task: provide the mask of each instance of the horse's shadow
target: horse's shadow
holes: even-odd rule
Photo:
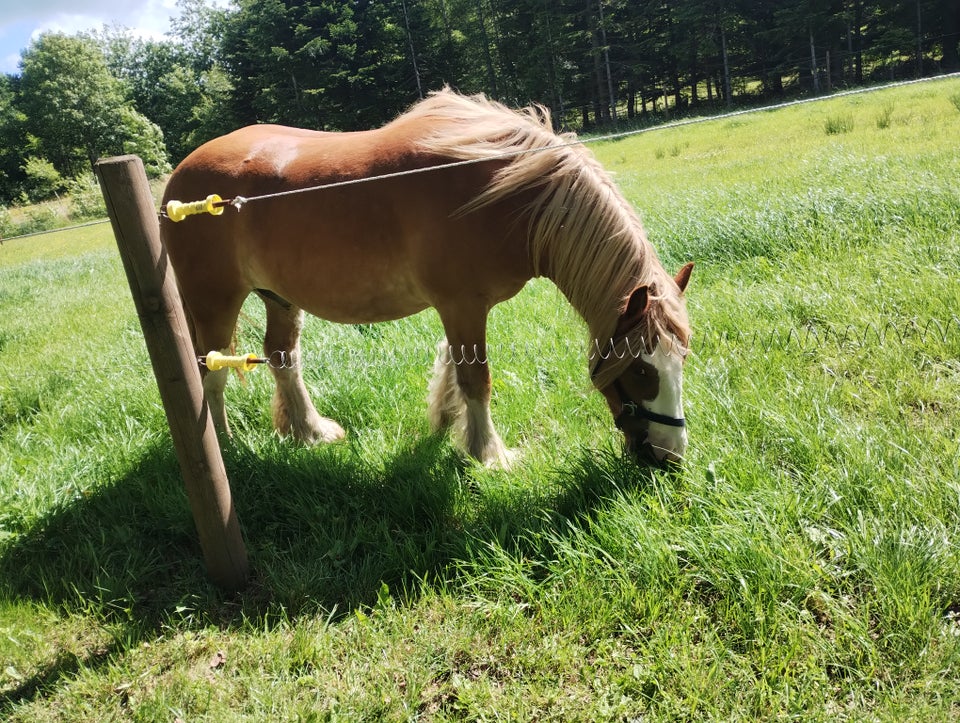
[[[205,575],[199,545],[175,456],[169,446],[155,446],[117,480],[88,497],[80,497],[51,512],[0,552],[0,592],[14,600],[32,600],[69,612],[91,614],[123,632],[123,640],[149,640],[171,622],[229,627],[276,613],[288,618],[320,612],[335,617],[376,602],[383,586],[411,602],[429,579],[444,579],[451,567],[468,559],[478,540],[510,546],[536,545],[544,525],[563,530],[591,515],[598,500],[613,495],[622,483],[643,484],[645,472],[615,460],[612,466],[626,476],[617,477],[593,451],[584,450],[566,459],[548,493],[521,491],[489,503],[472,479],[473,471],[441,436],[418,438],[386,460],[370,461],[346,444],[318,452],[291,447],[288,459],[280,454],[259,455],[240,445],[230,445],[223,451],[253,571],[248,588],[232,596],[218,591]],[[12,691],[0,693],[0,710],[31,698],[79,665],[97,665],[111,654],[100,650],[88,660],[59,660]],[[532,554],[552,554],[547,550],[527,550]]]

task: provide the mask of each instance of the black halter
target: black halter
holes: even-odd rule
[[[621,405],[621,411],[615,418],[615,424],[618,429],[622,429],[626,420],[630,418],[639,418],[654,423],[677,428],[686,427],[685,418],[660,414],[648,409],[642,405],[632,401],[618,378],[613,383],[613,387],[617,394]],[[591,379],[595,380],[601,366],[614,352],[614,346],[611,340],[611,350],[607,356],[602,356],[591,372]]]
[[[619,380],[615,380],[613,386],[620,399],[621,405],[621,412],[614,420],[617,428],[623,428],[624,418],[641,418],[654,423],[680,428],[685,427],[685,418],[665,415],[654,412],[635,402],[630,399]]]

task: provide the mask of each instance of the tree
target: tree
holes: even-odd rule
[[[223,38],[230,14],[227,10],[208,4],[206,0],[177,0],[176,6],[180,14],[171,21],[170,39],[182,50],[184,60],[197,74],[202,74],[222,64]]]
[[[76,177],[102,156],[135,153],[141,156],[147,168],[156,174],[168,168],[161,130],[135,110],[127,98],[123,84],[110,73],[103,54],[91,38],[50,33],[39,36],[23,54],[19,104],[26,118],[26,130],[36,138],[36,153],[51,162],[64,177]]]
[[[19,195],[25,176],[22,166],[28,144],[25,128],[25,117],[16,104],[16,96],[18,80],[15,76],[0,75],[0,204],[8,203]]]
[[[224,10],[208,5],[206,0],[178,0],[177,6],[181,14],[172,20],[167,41],[146,40],[132,36],[128,29],[114,27],[92,34],[105,56],[112,75],[123,81],[137,110],[163,129],[165,143],[172,160],[177,163],[199,144],[241,126],[230,111],[230,97],[233,90],[220,61],[223,31],[228,13]]]
[[[125,94],[139,112],[163,129],[166,148],[175,160],[185,156],[184,138],[188,135],[193,108],[200,102],[202,92],[196,76],[181,47],[170,41],[145,40],[134,36],[125,28],[104,28],[103,32],[92,34],[104,55],[111,75],[123,82]]]
[[[21,167],[26,177],[23,196],[30,201],[42,201],[52,197],[65,188],[65,181],[52,164],[44,159],[33,156],[28,156]]]
[[[409,53],[410,39],[406,31],[400,0],[359,0],[349,3],[322,0],[315,2],[296,2],[292,0],[240,0],[238,11],[228,15],[224,35],[224,61],[236,90],[234,95],[236,116],[245,122],[273,122],[335,130],[351,130],[375,126],[396,114],[418,96]]]
[[[229,16],[225,27],[223,51],[226,67],[235,88],[234,105],[237,117],[244,122],[275,122],[313,127],[338,127],[339,109],[326,96],[340,84],[355,48],[350,42],[356,31],[352,5],[331,2],[318,5],[294,3],[283,0],[240,0],[237,11]]]
[[[940,28],[942,34],[933,41],[940,46],[942,57],[942,69],[947,72],[960,70],[960,5],[954,0],[937,0],[933,5],[930,27]]]

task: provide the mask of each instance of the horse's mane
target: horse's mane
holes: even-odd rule
[[[530,253],[536,275],[548,274],[587,322],[601,352],[605,350],[632,290],[641,285],[649,286],[653,301],[641,327],[628,333],[635,354],[656,339],[680,337],[680,343],[686,345],[689,335],[685,313],[674,280],[665,272],[645,234],[640,219],[591,152],[577,141],[574,133],[554,133],[548,109],[536,105],[516,112],[483,96],[464,97],[445,88],[417,104],[403,118],[430,120],[431,132],[419,142],[423,150],[458,159],[503,159],[506,164],[484,191],[459,211],[464,214],[518,193],[534,191],[534,199],[528,206]],[[604,378],[622,372],[622,364],[604,364]]]

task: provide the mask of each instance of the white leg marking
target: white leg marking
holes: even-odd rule
[[[223,369],[216,371],[207,371],[202,380],[203,393],[215,428],[218,432],[227,436],[231,436],[231,430],[226,416],[224,394],[224,390],[228,379],[229,369]],[[229,350],[223,350],[223,354],[229,353]]]
[[[472,456],[487,466],[493,468],[508,469],[511,465],[516,456],[515,452],[507,448],[495,430],[490,413],[489,406],[480,401],[466,399],[466,414],[463,415],[461,428],[457,430],[463,448]]]
[[[276,384],[275,391],[272,402],[272,415],[275,428],[283,435],[288,435],[299,441],[310,444],[335,442],[345,438],[345,432],[341,426],[333,420],[323,417],[316,411],[302,378],[299,365],[299,354],[296,350],[290,356],[291,364],[290,368],[272,368]]]
[[[438,432],[450,428],[465,412],[465,400],[456,378],[456,366],[451,362],[448,343],[444,338],[439,344],[436,358],[434,364],[432,377],[428,389],[428,413],[432,430]]]

